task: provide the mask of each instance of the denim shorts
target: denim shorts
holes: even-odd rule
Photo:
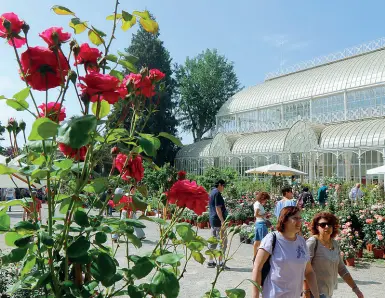
[[[260,221],[255,223],[255,234],[254,241],[262,241],[262,240],[268,233],[268,231],[266,223],[264,221]]]

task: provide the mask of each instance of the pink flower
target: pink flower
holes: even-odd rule
[[[63,107],[60,109],[60,103],[53,102],[49,102],[47,105],[47,107],[44,103],[37,107],[43,111],[39,114],[41,118],[46,116],[53,121],[63,121],[65,118],[66,117],[65,108]]]
[[[383,233],[379,230],[377,230],[376,233],[377,235],[381,235]]]
[[[71,33],[63,32],[63,28],[61,27],[52,27],[47,29],[38,35],[49,45],[47,46],[51,48],[54,47],[59,46],[63,43],[68,41],[71,37]]]
[[[0,20],[0,37],[2,38],[6,38],[8,41],[9,45],[13,46],[13,41],[14,43],[16,48],[20,48],[21,47],[26,43],[26,39],[22,37],[19,36],[20,33],[25,23],[21,20],[19,18],[17,15],[11,12],[12,13],[5,13],[1,15]],[[5,28],[7,27],[7,23],[9,24],[9,28]]]
[[[377,235],[377,239],[380,241],[382,241],[384,239],[383,235]]]
[[[373,223],[373,219],[366,219],[366,223],[368,224],[372,224]]]
[[[159,70],[157,69],[150,69],[149,72],[149,76],[150,80],[157,82],[158,82],[164,78],[165,76],[165,74]]]

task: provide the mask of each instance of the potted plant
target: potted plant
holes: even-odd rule
[[[384,237],[381,230],[376,230],[376,236],[374,240],[373,241],[373,254],[375,259],[382,259],[384,255],[384,250],[385,244]]]
[[[206,227],[206,222],[204,222],[204,217],[202,216],[198,216],[197,219],[197,224],[198,228],[203,229]]]
[[[227,218],[229,228],[230,227],[234,225],[234,216],[232,215],[228,215]]]
[[[241,215],[239,211],[236,211],[234,215],[235,224],[238,225],[242,225]]]
[[[201,216],[202,216],[202,222],[206,225],[204,226],[209,228],[209,216],[208,212],[203,212]]]

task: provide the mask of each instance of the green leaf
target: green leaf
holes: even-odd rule
[[[102,281],[102,285],[106,287],[110,287],[114,285],[116,283],[123,279],[123,275],[119,273],[117,273],[111,277],[103,279]]]
[[[17,247],[24,247],[29,244],[30,244],[31,240],[31,235],[27,235],[29,236],[25,236],[16,240],[14,243]]]
[[[38,228],[37,225],[28,221],[19,221],[21,222],[17,222],[14,226],[14,229],[17,230],[35,231],[39,229]]]
[[[17,110],[17,111],[21,111],[25,110],[29,108],[29,105],[26,100],[28,98],[30,89],[29,87],[26,88],[13,95],[13,99],[7,99],[6,101],[7,105]]]
[[[112,143],[120,140],[120,139],[128,136],[128,131],[125,129],[121,128],[117,128],[109,131],[109,134],[107,138],[107,143]]]
[[[12,263],[20,262],[25,256],[27,252],[28,248],[16,248],[11,251],[11,253],[7,256],[9,257],[9,261]]]
[[[112,54],[107,54],[109,55],[105,56],[105,59],[109,61],[117,63],[118,61],[118,57],[116,55]]]
[[[106,17],[106,20],[114,20],[115,18],[115,14],[111,15],[110,15]],[[118,20],[122,18],[122,14],[116,14],[116,19]]]
[[[145,136],[141,135],[139,138],[139,144],[142,148],[143,150],[148,156],[155,157],[157,152],[158,146],[160,146],[160,142],[159,139],[153,137]]]
[[[177,298],[179,294],[180,288],[179,282],[174,273],[168,271],[164,269],[161,269],[162,273],[166,276],[165,277],[163,285],[163,291],[166,297],[167,298]]]
[[[117,78],[122,81],[124,78],[123,74],[119,71],[115,70],[111,70],[109,74]]]
[[[132,226],[138,228],[145,228],[146,226],[140,221],[136,219],[124,219],[124,221],[128,226]]]
[[[138,71],[134,64],[133,64],[130,62],[126,60],[122,59],[120,60],[119,60],[118,64],[122,65],[122,66],[128,70],[133,73],[137,73]]]
[[[85,189],[87,192],[99,194],[107,190],[107,189],[109,185],[108,179],[104,177],[100,177],[93,180],[91,184],[87,185]]]
[[[107,242],[107,234],[103,232],[97,232],[95,236],[95,241],[99,243],[99,244],[103,244],[103,243]]]
[[[40,238],[41,242],[49,248],[53,247],[54,243],[54,239],[46,232],[42,231],[40,233]]]
[[[206,258],[202,255],[203,254],[197,251],[193,251],[192,254],[193,257],[195,261],[199,262],[197,263],[203,264]]]
[[[44,117],[35,120],[33,124],[31,132],[28,138],[29,141],[32,141],[45,140],[53,137],[57,135],[58,129],[58,124],[48,118]]]
[[[15,241],[23,237],[24,236],[17,234],[19,233],[13,232],[9,232],[5,234],[5,244],[8,246],[16,246]]]
[[[48,170],[40,169],[36,169],[38,170],[34,170],[31,174],[31,178],[34,179],[42,179],[46,178],[49,171]]]
[[[142,247],[142,243],[140,239],[135,235],[133,234],[127,233],[126,236],[130,241],[136,248],[140,248]]]
[[[206,294],[202,297],[205,298],[220,298],[222,297],[220,291],[217,289],[213,289],[212,294],[211,291],[204,293]]]
[[[89,30],[88,33],[89,40],[95,45],[97,46],[101,45],[104,41],[103,38],[102,38],[96,34],[93,30]]]
[[[116,271],[116,267],[115,262],[107,253],[102,253],[104,252],[100,253],[99,254],[96,262],[99,269],[103,274],[104,278],[109,278],[115,275]]]
[[[95,116],[91,115],[87,115],[73,118],[69,121],[63,124],[59,129],[59,133],[58,142],[66,144],[70,146],[75,149],[77,149],[90,143],[90,135],[96,128],[97,124],[97,120]]]
[[[87,22],[83,22],[78,18],[72,18],[69,24],[70,27],[74,29],[74,33],[77,34],[79,34],[85,31],[87,28],[88,27]]]
[[[157,22],[153,20],[146,20],[142,18],[140,19],[140,23],[144,29],[145,30],[150,33],[155,34],[157,34],[159,30],[159,26]]]
[[[136,15],[142,18],[143,19],[147,20],[151,20],[151,16],[149,12],[149,11],[146,10],[142,12],[140,11],[135,11],[134,10],[133,15]]]
[[[0,164],[0,175],[9,174],[16,173],[17,171],[17,170],[6,166],[2,164]]]
[[[1,214],[0,217],[0,231],[8,231],[10,228],[10,219],[9,215],[5,213],[6,214]]]
[[[245,279],[250,282],[254,285],[254,286],[258,288],[260,293],[262,292],[262,287],[256,282],[250,279]]]
[[[70,169],[72,166],[73,165],[73,161],[69,159],[62,159],[64,160],[59,160],[54,162],[54,165],[59,168],[63,170]]]
[[[171,253],[163,255],[157,257],[156,261],[160,263],[172,265],[178,263],[184,256],[182,255]]]
[[[36,165],[41,166],[45,163],[46,159],[45,158],[43,155],[40,155],[40,156],[32,161],[32,164]]]
[[[77,210],[74,214],[74,220],[79,226],[84,227],[89,227],[90,225],[86,212],[79,210]]]
[[[34,255],[29,255],[24,263],[23,270],[22,268],[21,275],[22,277],[26,275],[27,273],[28,275],[34,266],[35,266],[36,262],[36,256]]]
[[[185,242],[189,242],[195,239],[195,236],[190,224],[186,223],[180,223],[176,225],[176,230],[179,235]]]
[[[246,297],[246,294],[245,290],[236,288],[237,289],[231,289],[225,290],[226,294],[228,298],[242,298]]]
[[[69,208],[69,205],[71,201],[71,198],[65,198],[61,203],[59,211],[62,214],[66,214]]]
[[[130,204],[134,211],[142,211],[144,212],[147,208],[148,204],[139,198],[139,197],[135,195],[133,196],[132,197],[132,203]]]
[[[142,215],[138,218],[141,220],[146,220],[151,222],[155,222],[161,225],[166,225],[167,223],[167,221],[161,218],[155,217],[152,218]]]
[[[205,246],[205,244],[201,242],[197,241],[192,241],[188,243],[187,246],[191,251],[198,251],[198,252],[202,250]]]
[[[100,104],[99,119],[101,119],[107,116],[110,112],[110,104],[106,101],[101,99]],[[96,116],[98,102],[94,102],[92,105],[92,113]]]
[[[122,25],[121,27],[123,31],[126,31],[136,24],[136,17],[125,11],[122,11]]]
[[[52,7],[52,9],[56,14],[61,15],[74,15],[76,14],[67,8],[62,6],[56,5]]]
[[[151,272],[154,267],[154,265],[148,257],[141,257],[136,261],[134,266],[132,269],[133,274],[139,279],[141,279],[145,277]]]
[[[80,257],[86,254],[90,247],[90,243],[84,236],[80,236],[78,239],[69,246],[67,252],[69,257],[71,258],[75,258]]]
[[[179,147],[183,147],[183,145],[179,138],[176,137],[172,135],[165,132],[162,132],[158,134],[160,135],[158,136],[163,137],[169,140]]]

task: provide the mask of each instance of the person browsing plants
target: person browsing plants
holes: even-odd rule
[[[262,240],[268,233],[268,229],[266,221],[266,213],[264,207],[266,203],[270,198],[269,194],[266,192],[259,192],[256,198],[256,201],[253,206],[254,207],[255,225],[255,234],[253,247],[254,251],[253,257],[253,261],[256,255],[260,244]]]
[[[262,298],[294,298],[301,296],[303,280],[306,279],[312,292],[314,293],[314,297],[319,298],[318,288],[315,274],[310,263],[310,257],[306,246],[306,242],[304,238],[298,234],[301,229],[302,221],[301,213],[299,208],[294,206],[290,206],[282,209],[278,220],[277,227],[278,232],[270,232],[262,241],[255,259],[252,275],[252,280],[262,286]],[[260,290],[255,286],[252,287],[252,298],[259,298]],[[267,261],[270,267],[267,273],[265,269]]]
[[[320,298],[328,298],[332,297],[334,289],[338,286],[338,275],[351,287],[353,291],[359,298],[363,298],[364,296],[352,278],[345,265],[342,259],[340,249],[337,241],[334,239],[337,235],[339,222],[336,216],[330,213],[322,212],[315,215],[311,224],[311,229],[313,236],[308,239],[306,243],[310,254],[311,263],[314,271],[316,274],[317,283],[320,294]],[[305,298],[309,298],[313,296],[307,282],[305,280],[303,293]]]
[[[209,218],[211,229],[211,233],[213,237],[217,238],[220,242],[220,246],[222,251],[224,255],[226,250],[227,244],[227,237],[224,224],[226,218],[228,214],[222,194],[224,190],[225,184],[225,180],[219,179],[215,184],[215,186],[212,190],[209,197]],[[210,256],[209,261],[207,265],[208,268],[213,268],[217,265],[214,261],[212,256]],[[222,268],[226,270],[230,269],[222,262],[222,256],[220,256],[218,265],[224,267]],[[216,249],[217,244],[210,244],[209,247],[212,250]]]

